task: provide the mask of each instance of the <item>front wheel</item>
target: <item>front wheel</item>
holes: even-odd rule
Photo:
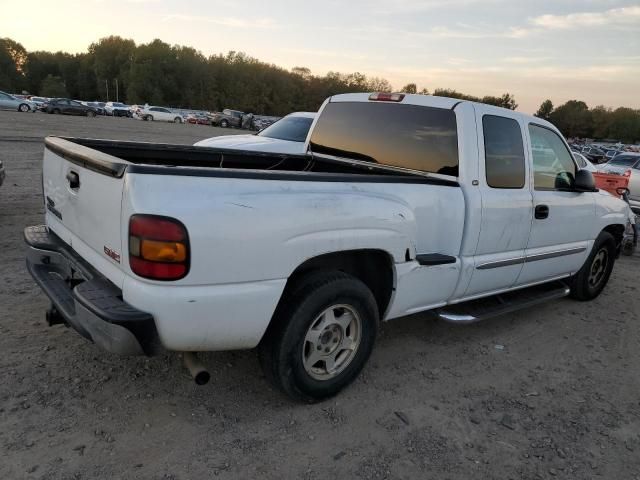
[[[317,401],[334,395],[351,383],[359,374],[371,354],[377,333],[379,315],[375,298],[367,286],[357,278],[340,272],[320,272],[303,278],[292,291],[288,292],[277,309],[271,324],[260,345],[259,352],[261,362],[266,375],[274,384],[292,398],[309,402]]]
[[[154,119],[152,115],[147,115],[145,118],[146,121],[153,121]]]
[[[30,109],[29,105],[24,103],[19,105],[18,110],[21,112],[28,112]]]
[[[594,243],[592,251],[582,267],[578,272],[571,280],[571,296],[576,299],[582,301],[586,301],[594,299],[602,292],[608,281],[612,271],[616,256],[616,243],[614,238],[610,233],[602,231],[599,235]]]
[[[220,127],[225,128],[226,128],[230,125],[229,124],[227,120],[222,120],[220,123]]]

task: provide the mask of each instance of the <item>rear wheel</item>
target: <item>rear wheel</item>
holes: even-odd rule
[[[377,333],[378,323],[378,310],[374,296],[367,286],[356,278],[341,272],[319,272],[301,279],[293,290],[289,292],[277,309],[271,324],[259,347],[259,354],[266,376],[279,388],[292,398],[309,402],[317,401],[334,395],[352,382],[358,375],[371,354]]]
[[[54,114],[61,114],[61,111],[58,109],[53,109],[52,112]]]
[[[610,233],[602,231],[597,238],[589,256],[580,270],[572,279],[571,284],[571,296],[578,300],[585,301],[594,299],[602,292],[608,281],[612,271],[616,255],[616,245],[614,237]]]
[[[87,113],[87,117],[92,117],[92,118],[96,116],[96,112],[92,110],[88,110]]]
[[[23,112],[28,112],[30,109],[29,105],[22,103],[24,104],[20,104],[18,108],[18,111]]]
[[[223,120],[220,122],[220,126],[224,128],[226,128],[230,125],[229,124],[227,120]]]
[[[176,123],[182,123],[182,118],[180,117],[175,117],[173,122]]]

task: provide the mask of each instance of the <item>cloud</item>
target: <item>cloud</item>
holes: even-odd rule
[[[314,49],[292,48],[286,48],[282,50],[288,53],[299,54],[307,56],[311,56],[327,58],[339,58],[353,60],[365,60],[369,58],[367,55],[352,52],[342,51],[335,51]]]
[[[273,29],[278,27],[276,23],[271,17],[253,18],[246,18],[215,16],[203,16],[179,14],[170,14],[165,16],[161,19],[168,22],[170,21],[193,22],[208,23],[224,27],[237,28]]]
[[[530,24],[536,27],[553,30],[586,27],[615,26],[627,26],[631,25],[637,28],[640,21],[640,6],[630,6],[628,7],[616,8],[600,12],[587,12],[573,13],[565,15],[556,15],[548,14],[535,17],[529,20]]]

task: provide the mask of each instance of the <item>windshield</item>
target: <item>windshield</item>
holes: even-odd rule
[[[618,155],[608,162],[608,165],[614,166],[625,167],[633,167],[640,159],[640,157],[620,155]]]
[[[305,142],[308,132],[313,121],[314,118],[290,116],[282,119],[261,131],[258,135],[259,136],[297,142]]]

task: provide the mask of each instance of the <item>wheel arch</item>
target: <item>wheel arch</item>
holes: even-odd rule
[[[624,238],[625,226],[620,224],[609,224],[601,231],[609,233],[613,236],[616,242],[616,247],[619,253]]]
[[[289,277],[280,301],[284,301],[288,294],[301,278],[313,272],[324,271],[339,271],[350,275],[362,281],[372,292],[379,310],[380,318],[383,318],[391,301],[395,280],[393,256],[388,251],[377,249],[354,249],[323,254],[307,259],[296,268]]]

